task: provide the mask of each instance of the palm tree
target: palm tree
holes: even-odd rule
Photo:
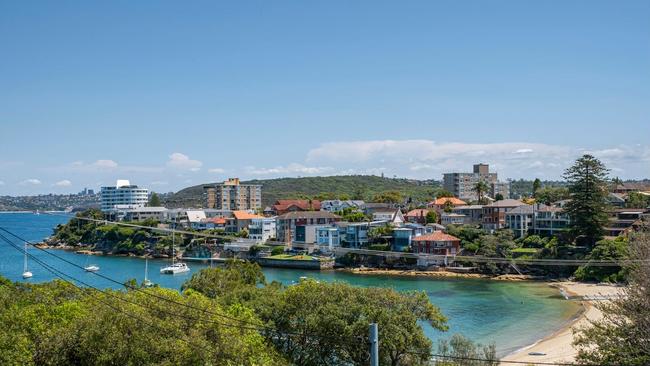
[[[479,203],[483,201],[483,198],[485,194],[489,189],[489,187],[485,181],[481,180],[474,185],[473,189],[476,193],[478,198]]]

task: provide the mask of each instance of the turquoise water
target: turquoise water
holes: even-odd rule
[[[540,283],[512,282],[466,279],[436,279],[352,274],[338,271],[311,271],[265,268],[264,272],[269,282],[274,280],[287,284],[297,281],[302,275],[323,281],[341,281],[360,286],[390,287],[400,291],[418,290],[425,291],[433,303],[438,306],[449,320],[450,332],[441,333],[425,325],[425,331],[432,340],[449,337],[452,333],[460,333],[478,342],[485,343],[495,342],[500,354],[505,354],[532,343],[558,329],[578,311],[578,305],[563,298],[556,289]],[[55,249],[54,253],[82,266],[89,264],[99,264],[101,274],[122,282],[132,278],[142,281],[144,274],[144,260],[138,258],[91,256],[80,255]],[[35,215],[28,213],[0,213],[0,226],[30,241],[39,241],[52,234],[52,230],[56,225],[68,221],[63,217],[43,214]],[[116,287],[115,284],[67,264],[39,250],[32,248],[29,253],[67,274],[98,287]],[[22,281],[23,254],[0,240],[0,275],[15,281]],[[161,260],[149,260],[149,279],[161,286],[178,289],[193,273],[208,265],[189,262],[192,272],[179,275],[159,275],[159,268],[169,262]],[[35,276],[29,282],[39,282],[52,280],[54,276],[34,262],[28,265]],[[15,244],[23,245],[16,239]]]

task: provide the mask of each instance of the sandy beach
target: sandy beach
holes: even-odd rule
[[[582,312],[574,319],[566,324],[564,327],[553,334],[530,346],[515,352],[503,358],[504,361],[537,362],[573,362],[577,354],[577,350],[572,345],[574,329],[589,324],[589,321],[597,320],[601,319],[603,315],[598,309],[593,306],[593,301],[582,300],[582,304],[584,308]],[[571,282],[559,282],[552,285],[560,287],[569,297],[600,296],[616,296],[620,294],[622,287],[608,284],[594,284]],[[532,352],[544,353],[544,356],[532,356],[528,354]]]

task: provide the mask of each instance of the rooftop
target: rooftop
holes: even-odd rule
[[[336,219],[340,219],[340,217],[327,211],[296,211],[294,212],[289,212],[285,214],[278,216],[278,219],[282,220],[299,219],[310,219],[317,218]]]
[[[504,199],[506,200],[502,200],[496,201],[484,207],[516,207],[526,205],[526,204],[519,200],[513,199]]]
[[[419,236],[412,239],[414,241],[460,241],[460,239],[454,236],[445,233],[441,231],[434,231],[433,233]]]
[[[455,206],[465,205],[467,204],[466,202],[455,197],[440,197],[442,198],[438,198],[433,201],[429,202],[429,205],[435,205],[440,206],[444,205],[448,202]]]

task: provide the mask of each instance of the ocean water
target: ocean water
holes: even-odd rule
[[[287,284],[297,281],[302,275],[322,281],[341,281],[359,286],[389,287],[401,291],[424,291],[435,305],[439,307],[448,319],[449,331],[441,333],[424,324],[425,333],[435,342],[442,338],[447,338],[455,333],[460,333],[475,341],[485,344],[495,343],[499,354],[503,355],[530,344],[552,333],[572,318],[580,308],[577,303],[564,299],[558,290],[542,283],[528,282],[508,282],[473,279],[437,279],[370,275],[358,275],[337,271],[315,271],[263,268],[268,281],[274,280]],[[145,260],[138,258],[79,255],[69,251],[53,250],[55,254],[81,266],[95,264],[100,267],[100,273],[121,282],[134,278],[141,282],[144,277]],[[0,213],[0,226],[30,241],[37,242],[51,235],[54,227],[68,220],[64,217],[44,214],[36,215],[29,213]],[[92,273],[88,273],[34,248],[29,248],[30,254],[63,272],[92,285],[103,288],[115,288],[119,286]],[[23,254],[0,240],[0,275],[14,281],[22,281]],[[161,275],[158,270],[169,262],[162,260],[149,260],[149,279],[162,286],[177,289],[194,273],[209,265],[200,263],[189,263],[192,272],[179,275]],[[34,276],[29,282],[51,281],[55,276],[31,260],[28,265]],[[20,241],[14,240],[15,244],[22,246]]]

